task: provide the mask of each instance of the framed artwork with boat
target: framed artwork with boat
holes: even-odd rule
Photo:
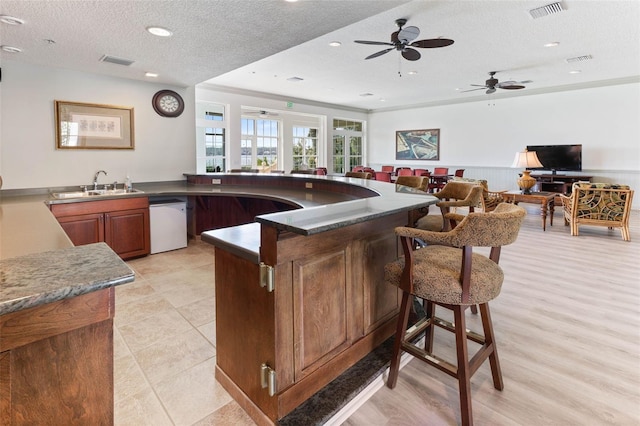
[[[422,130],[408,130],[396,131],[396,160],[439,160],[440,133],[440,129],[424,129]]]

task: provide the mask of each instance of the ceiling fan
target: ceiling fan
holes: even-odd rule
[[[355,40],[356,43],[386,46],[392,46],[388,48],[368,56],[364,59],[371,59],[382,55],[394,49],[400,51],[402,56],[407,60],[414,61],[420,59],[421,55],[414,47],[423,48],[436,48],[448,46],[454,43],[454,40],[442,38],[430,39],[426,39],[414,41],[420,33],[419,27],[411,26],[403,28],[407,21],[406,19],[397,19],[395,22],[399,29],[391,34],[391,42],[384,42],[360,40]]]
[[[497,88],[509,90],[516,90],[525,88],[524,84],[531,83],[531,80],[519,81],[509,81],[499,82],[494,76],[499,71],[489,71],[490,78],[485,81],[485,85],[481,85],[471,84],[471,86],[477,86],[479,88],[462,91],[460,93],[473,91],[478,90],[482,90],[487,89],[485,94],[491,94],[495,92]]]
[[[274,117],[276,117],[280,115],[277,113],[265,110],[253,110],[251,111],[245,111],[244,110],[243,115],[256,116],[261,118]]]

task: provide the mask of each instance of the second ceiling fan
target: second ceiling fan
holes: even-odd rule
[[[420,33],[419,27],[411,26],[403,28],[407,21],[406,19],[397,19],[395,22],[399,29],[392,33],[390,42],[385,42],[361,40],[355,40],[356,43],[373,45],[392,46],[368,56],[364,59],[371,59],[382,55],[394,50],[400,51],[402,56],[407,60],[414,61],[419,60],[422,54],[413,48],[436,48],[448,46],[454,43],[454,40],[442,38],[430,39],[426,39],[414,41]]]
[[[531,80],[519,81],[509,81],[499,82],[499,80],[495,78],[495,74],[499,71],[489,71],[490,78],[486,80],[484,85],[471,84],[471,86],[476,86],[478,88],[461,91],[461,93],[473,91],[478,90],[482,90],[487,89],[485,94],[491,94],[495,92],[497,88],[509,90],[516,90],[525,88],[524,84],[527,84],[532,82]]]

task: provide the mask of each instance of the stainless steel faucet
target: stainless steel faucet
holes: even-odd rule
[[[104,173],[105,177],[107,174],[107,172],[103,170],[100,170],[95,173],[93,182],[94,190],[97,190],[98,188],[98,177],[100,173]]]

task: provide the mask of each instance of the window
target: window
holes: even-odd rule
[[[333,124],[333,172],[338,173],[344,173],[351,170],[356,165],[361,165],[363,160],[363,123],[358,121],[338,119],[334,119]]]
[[[318,143],[318,129],[306,127],[292,127],[293,135],[293,169],[295,170],[309,168],[316,169],[318,162],[318,155],[317,151]]]
[[[278,149],[280,136],[279,125],[278,121],[274,120],[261,119],[241,118],[241,167],[248,169],[256,168],[262,172],[278,169]]]
[[[203,102],[197,104],[197,117],[196,121],[197,131],[197,173],[203,173],[226,171],[226,128],[224,112],[224,106],[210,103]]]
[[[220,127],[205,127],[205,145],[206,167],[206,172],[225,171],[225,129]],[[205,120],[214,121],[223,121],[223,114],[212,112],[205,112]]]

